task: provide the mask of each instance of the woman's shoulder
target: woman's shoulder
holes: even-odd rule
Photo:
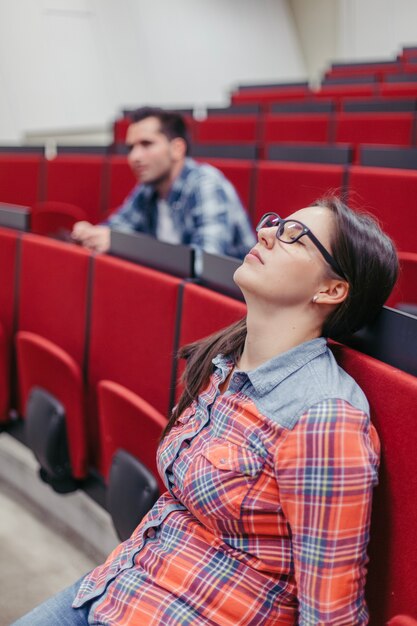
[[[301,367],[294,371],[266,393],[253,398],[259,409],[266,417],[286,428],[293,429],[299,418],[313,407],[326,406],[332,406],[332,412],[337,407],[348,406],[355,410],[365,419],[369,419],[369,405],[364,393],[354,379],[339,366],[330,350],[326,349]]]

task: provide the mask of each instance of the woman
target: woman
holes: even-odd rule
[[[369,408],[365,396],[353,380],[338,367],[326,343],[326,336],[340,337],[354,331],[374,317],[390,293],[396,279],[398,264],[394,247],[372,218],[352,212],[338,198],[325,198],[283,220],[275,214],[266,214],[258,226],[258,242],[234,275],[247,301],[247,319],[183,350],[187,360],[184,391],[163,436],[158,452],[158,466],[168,488],[132,535],[111,554],[105,564],[16,624],[36,624],[201,625],[362,625],[368,622],[364,591],[372,490],[377,481],[378,438],[369,420]]]

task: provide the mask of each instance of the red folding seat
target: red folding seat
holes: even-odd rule
[[[344,84],[342,85],[325,85],[321,87],[319,91],[315,92],[315,98],[327,98],[331,97],[337,99],[349,97],[349,98],[358,97],[372,97],[378,94],[377,90],[378,88],[378,84],[360,84],[348,85]]]
[[[399,252],[400,270],[398,279],[394,289],[386,304],[395,308],[400,308],[406,311],[411,311],[417,314],[417,253]]]
[[[417,195],[417,171],[393,169],[389,168],[352,166],[350,170],[349,183],[349,195],[348,202],[353,205],[359,205],[375,215],[380,221],[384,229],[394,240],[399,250],[406,252],[417,252],[417,241],[415,231],[416,218],[415,199]]]
[[[102,451],[102,471],[104,478],[108,481],[114,455],[116,451],[122,449],[141,461],[152,473],[156,477],[160,491],[164,491],[164,486],[157,469],[156,462],[156,450],[161,436],[167,422],[166,416],[163,415],[142,398],[125,387],[112,381],[103,380],[98,383],[97,389]]]
[[[285,217],[296,210],[307,206],[328,191],[335,190],[340,191],[344,184],[345,170],[344,166],[339,165],[274,162],[261,162],[258,166],[256,181],[254,223],[254,227],[264,213],[273,211]]]
[[[414,113],[403,112],[385,113],[373,112],[371,113],[336,113],[336,121],[335,138],[336,142],[346,142],[355,144],[364,143],[371,143],[404,145],[412,145],[412,136],[414,117]]]
[[[301,114],[288,115],[282,114],[265,116],[263,139],[264,143],[283,142],[301,142],[305,143],[312,142],[323,142],[327,143],[330,139],[330,133],[331,115],[324,113]]]
[[[30,206],[34,204],[40,197],[44,162],[43,157],[38,155],[6,154],[0,154],[0,202],[5,202]]]
[[[370,404],[372,421],[376,427],[381,443],[381,463],[378,486],[374,493],[369,551],[370,561],[367,579],[366,592],[370,613],[370,626],[380,626],[397,614],[417,615],[416,573],[417,569],[417,543],[409,538],[414,537],[417,524],[417,466],[416,462],[417,432],[415,425],[417,398],[417,378],[370,357],[345,347],[335,346],[334,351],[341,366],[354,377],[365,393]]]
[[[118,259],[102,256],[95,259],[94,284],[92,298],[90,347],[89,352],[88,381],[90,393],[90,411],[89,434],[95,466],[103,476],[107,476],[111,459],[111,451],[115,452],[117,446],[124,445],[128,439],[131,453],[139,455],[150,429],[153,434],[148,442],[150,453],[155,454],[156,450],[155,429],[166,421],[170,406],[172,391],[172,365],[177,307],[180,279]],[[102,383],[99,394],[101,429],[95,421],[97,390],[98,383]],[[123,413],[113,412],[114,406],[129,405],[129,416],[125,423]],[[131,432],[130,427],[133,423],[136,408],[136,425]],[[109,381],[119,386],[111,387],[101,381]],[[103,439],[113,432],[110,443]],[[136,403],[132,398],[134,393],[138,398]],[[112,403],[109,408],[106,402]]]
[[[302,100],[310,96],[311,92],[308,86],[293,86],[274,88],[263,88],[259,85],[259,89],[245,89],[232,94],[231,102],[235,105],[246,103],[255,103],[266,104],[270,102],[301,99]]]
[[[115,144],[124,144],[126,140],[127,127],[131,124],[131,120],[127,117],[117,119],[114,123],[113,128],[113,140]]]
[[[138,182],[135,177],[127,161],[126,156],[118,155],[112,155],[109,159],[107,166],[106,179],[106,185],[104,203],[104,210],[106,216],[119,207]]]
[[[37,203],[31,207],[30,229],[32,233],[60,238],[68,237],[76,221],[87,220],[87,215],[84,210],[77,206],[69,203],[48,201]]]
[[[404,83],[381,83],[379,86],[379,94],[382,96],[399,96],[406,97],[408,96],[413,97],[417,97],[417,82],[406,82]]]
[[[83,209],[92,223],[98,222],[102,216],[103,206],[103,189],[105,170],[105,157],[98,155],[91,156],[81,155],[61,155],[52,160],[47,162],[46,183],[46,195],[44,200],[70,203],[78,206]]]
[[[0,291],[0,422],[7,420],[11,401],[11,379],[13,340],[13,335],[15,323],[16,280],[17,256],[19,243],[20,233],[8,229],[0,228],[0,266],[1,270]]]
[[[179,334],[179,347],[203,338],[245,317],[246,313],[246,305],[239,301],[206,288],[192,283],[186,283],[184,287]],[[179,381],[184,369],[184,362],[179,362],[176,374],[177,384],[177,399],[182,388]]]
[[[244,207],[250,212],[252,202],[253,190],[255,174],[255,162],[250,160],[238,159],[208,158],[203,158],[201,161],[212,165],[221,171],[225,176],[234,186]]]
[[[18,330],[16,338],[18,363],[19,401],[21,415],[25,416],[28,399],[35,388],[40,388],[59,401],[65,412],[65,422],[72,475],[76,478],[85,478],[87,470],[87,457],[84,406],[83,366],[85,355],[88,293],[91,255],[85,249],[31,234],[22,236],[22,245],[19,296]]]
[[[196,142],[202,142],[223,143],[230,142],[234,143],[243,142],[248,142],[252,143],[258,141],[259,137],[259,119],[257,115],[226,115],[222,116],[218,115],[195,123],[194,130],[194,138]]]

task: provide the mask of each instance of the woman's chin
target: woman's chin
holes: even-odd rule
[[[250,272],[248,272],[244,262],[235,270],[233,277],[234,282],[240,289],[245,296],[245,291],[251,291],[253,287],[253,283],[254,277],[250,276]]]

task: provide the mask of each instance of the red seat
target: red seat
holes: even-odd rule
[[[274,211],[285,217],[295,210],[307,206],[326,192],[335,189],[340,190],[344,183],[344,167],[337,165],[318,164],[261,162],[258,167],[256,186],[255,199],[254,227],[265,212]]]
[[[192,283],[187,283],[184,288],[179,337],[179,347],[186,345],[211,334],[243,318],[246,314],[246,304]],[[180,361],[176,377],[178,382],[184,369],[184,363]],[[177,383],[177,397],[182,389],[181,385]]]
[[[177,305],[180,279],[118,259],[103,256],[96,258],[95,264],[91,319],[91,337],[89,355],[88,380],[90,392],[90,409],[89,436],[93,446],[94,463],[104,476],[108,470],[108,458],[103,458],[104,441],[95,421],[97,385],[104,380],[117,383],[135,394],[163,416],[167,417],[170,405],[172,366]],[[123,417],[118,413],[112,417],[117,425]]]
[[[17,255],[20,234],[14,231],[0,228],[0,266],[1,270],[0,293],[0,422],[7,420],[11,400],[10,392],[14,323],[15,323],[15,302]]]
[[[75,205],[67,203],[50,201],[37,203],[32,206],[31,215],[31,232],[37,234],[49,236],[60,236],[71,231],[76,221],[87,220],[87,215],[83,209]]]
[[[30,206],[34,204],[40,197],[44,160],[42,156],[36,155],[26,155],[2,154],[0,157],[0,201],[17,204]]]
[[[369,549],[370,562],[366,590],[370,613],[370,626],[381,626],[390,618],[399,613],[417,615],[416,573],[417,569],[417,544],[413,539],[417,525],[417,467],[416,463],[417,435],[415,424],[417,397],[417,378],[351,349],[335,346],[335,352],[338,360],[344,369],[354,377],[367,396],[371,409],[371,418],[379,434],[381,445],[380,485],[375,489],[372,515],[371,538]]]
[[[138,182],[135,177],[127,161],[126,156],[114,155],[109,158],[107,174],[107,187],[104,209],[106,216],[119,207]]]
[[[403,615],[397,615],[391,620],[387,623],[387,626],[417,626],[417,620],[409,616]]]
[[[232,104],[257,103],[266,104],[270,102],[277,101],[304,99],[311,95],[311,91],[307,86],[303,86],[271,88],[263,88],[259,85],[259,89],[246,89],[233,93],[231,98]]]
[[[404,145],[408,146],[412,144],[412,136],[414,117],[414,113],[385,113],[374,112],[370,113],[336,113],[336,123],[335,138],[336,142],[346,142],[355,144],[364,143],[371,143]]]
[[[196,160],[210,164],[219,169],[234,186],[244,207],[250,212],[252,201],[255,172],[255,163],[252,161],[240,159],[206,158]]]
[[[263,141],[268,143],[277,142],[326,142],[330,141],[330,125],[332,116],[324,113],[301,114],[290,115],[284,114],[266,115],[265,118]]]
[[[195,122],[194,129],[194,138],[197,143],[202,142],[222,143],[231,142],[231,143],[246,142],[255,143],[259,138],[259,119],[257,115],[218,115],[214,117],[210,117],[203,121]]]
[[[113,126],[113,139],[115,144],[124,144],[126,139],[127,127],[131,124],[131,120],[127,117],[116,119]]]
[[[385,96],[406,96],[417,97],[417,82],[403,83],[381,83],[379,87],[379,91],[380,95]]]
[[[24,235],[22,239],[20,294],[17,341],[20,412],[24,413],[29,393],[33,387],[40,386],[57,398],[66,409],[66,422],[72,471],[76,478],[84,478],[87,469],[86,437],[83,406],[83,366],[85,350],[89,273],[91,254],[84,249],[34,235]]]
[[[407,252],[417,252],[417,241],[414,227],[416,216],[414,200],[417,196],[417,171],[402,170],[389,168],[352,166],[350,170],[348,202],[353,205],[358,204],[376,216],[381,222],[384,229],[394,240],[399,250]]]
[[[78,206],[83,209],[88,216],[88,220],[94,223],[98,222],[102,216],[103,210],[103,184],[105,173],[105,157],[96,155],[92,156],[78,155],[61,155],[51,161],[47,162],[46,189],[46,196],[44,200],[70,203]]]
[[[315,93],[315,98],[327,98],[331,97],[337,99],[349,97],[371,97],[378,95],[377,90],[377,84],[358,84],[348,85],[344,84],[340,85],[323,85],[320,90]]]
[[[119,384],[105,380],[98,383],[98,399],[100,426],[102,446],[102,471],[107,481],[108,479],[114,454],[119,449],[125,450],[141,461],[154,475],[158,481],[160,492],[166,490],[158,473],[156,463],[156,448],[167,422],[166,417],[161,414],[153,407],[137,395]]]
[[[400,271],[398,279],[394,289],[386,304],[395,308],[399,305],[400,309],[402,305],[412,305],[417,312],[417,253],[413,253],[399,252],[400,267]]]

